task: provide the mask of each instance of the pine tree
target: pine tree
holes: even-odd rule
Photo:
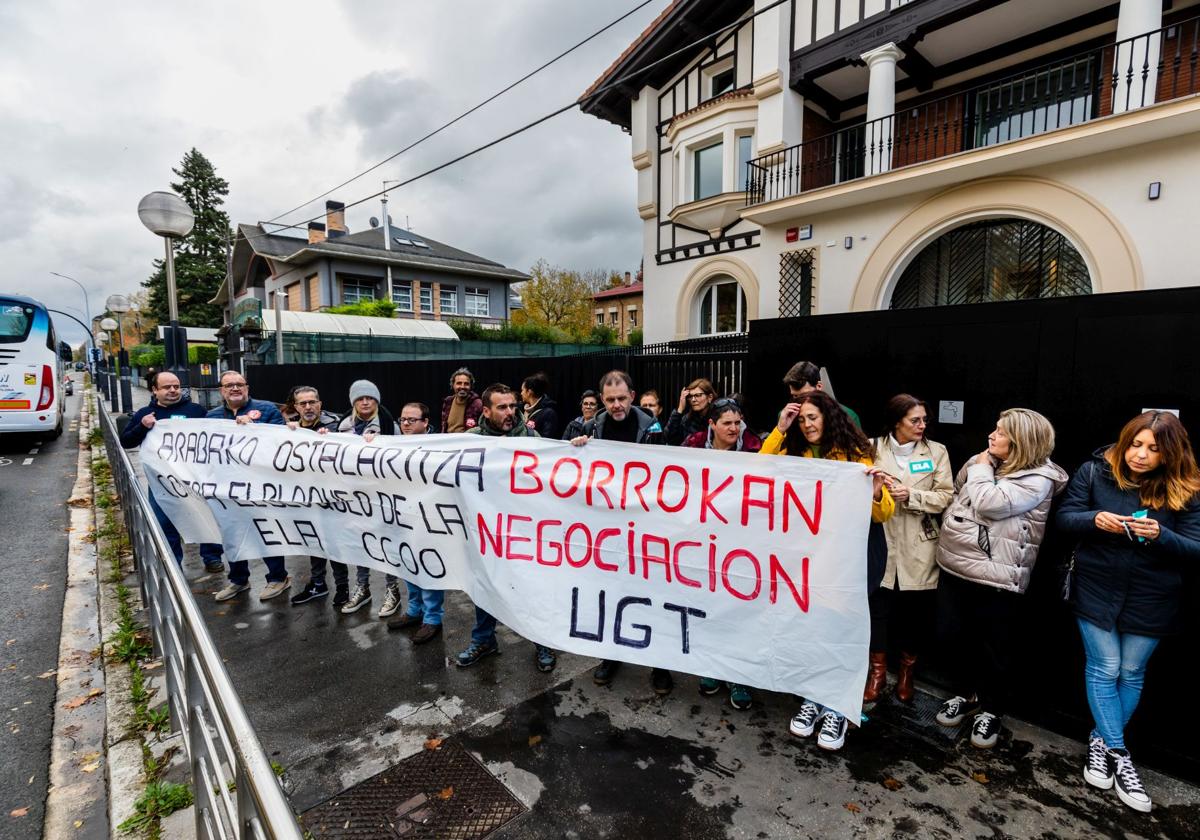
[[[213,298],[226,274],[226,240],[231,236],[229,217],[221,208],[229,191],[228,182],[217,175],[211,162],[193,147],[183,158],[179,167],[171,170],[181,181],[170,184],[172,190],[188,204],[195,216],[195,225],[188,237],[174,241],[176,285],[180,324],[187,326],[217,327],[222,323],[221,307],[207,303]],[[160,259],[154,261],[154,272],[143,284],[149,291],[149,310],[159,323],[169,323],[169,312],[164,261]]]

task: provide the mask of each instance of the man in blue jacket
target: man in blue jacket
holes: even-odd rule
[[[257,423],[285,425],[284,417],[273,403],[251,399],[247,381],[241,373],[235,370],[227,370],[221,375],[220,382],[222,405],[208,412],[207,417],[211,419],[231,419],[241,425]],[[288,591],[290,587],[290,579],[287,575],[283,556],[262,558],[267,566],[266,585],[260,594],[260,600],[266,601]],[[248,562],[243,560],[229,560],[229,583],[215,594],[217,601],[226,601],[249,589],[249,575]]]
[[[205,409],[183,396],[180,381],[174,373],[163,371],[154,374],[148,382],[153,395],[151,402],[131,416],[125,428],[120,435],[120,442],[125,449],[138,448],[158,420],[177,419],[199,419],[206,415]],[[179,532],[161,508],[151,491],[149,497],[151,506],[171,548],[177,562],[182,564],[183,546]],[[206,572],[217,573],[224,571],[221,544],[201,543],[200,550]]]

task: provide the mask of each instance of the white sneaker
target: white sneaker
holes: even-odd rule
[[[979,749],[990,749],[997,743],[1001,728],[1000,719],[994,714],[987,712],[980,712],[975,716],[969,739],[972,746]]]
[[[792,735],[803,738],[811,736],[815,730],[817,724],[822,716],[822,711],[819,705],[810,701],[804,701],[799,711],[792,719],[789,725],[789,731]]]
[[[341,613],[348,614],[355,612],[364,605],[370,602],[371,598],[371,594],[369,586],[358,585],[354,590],[348,602],[341,607]]]
[[[1129,807],[1140,812],[1149,813],[1152,808],[1152,803],[1142,784],[1128,752],[1108,751],[1115,763],[1115,786],[1119,799]]]
[[[281,581],[268,582],[261,591],[260,596],[260,601],[267,601],[283,593],[290,591],[290,575]]]
[[[1083,772],[1084,779],[1089,784],[1100,789],[1107,790],[1112,788],[1114,783],[1114,763],[1110,758],[1105,742],[1102,737],[1096,736],[1089,739],[1087,758]]]
[[[385,591],[384,600],[378,613],[378,618],[387,618],[395,614],[401,605],[401,597],[398,585],[393,584],[386,587]]]
[[[214,595],[216,601],[226,601],[231,599],[241,593],[250,589],[249,584],[237,584],[229,582]]]
[[[960,725],[969,714],[974,714],[979,711],[980,705],[978,701],[959,696],[955,696],[945,701],[936,716],[936,722],[943,726],[954,727]]]
[[[826,750],[835,751],[841,749],[844,744],[848,725],[847,717],[832,711],[826,711],[817,742],[818,747]]]

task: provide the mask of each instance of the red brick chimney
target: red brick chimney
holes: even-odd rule
[[[632,285],[632,277],[631,272],[627,271],[624,274],[624,285],[628,287],[628,286]]]
[[[308,222],[308,240],[309,244],[315,244],[325,241],[326,237],[326,225],[318,222]]]
[[[345,206],[342,202],[326,200],[326,225],[328,238],[332,239],[347,235],[349,231],[345,223]]]

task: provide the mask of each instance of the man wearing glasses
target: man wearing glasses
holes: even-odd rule
[[[681,393],[678,409],[672,411],[668,419],[665,432],[666,444],[680,447],[691,435],[708,429],[708,412],[711,405],[718,397],[711,382],[703,378],[693,380]]]
[[[205,409],[183,396],[180,381],[176,375],[166,370],[155,374],[149,382],[153,397],[150,403],[132,415],[120,436],[121,445],[126,449],[138,448],[158,420],[179,419],[197,419],[205,417]],[[183,556],[183,546],[180,534],[151,493],[150,504],[163,531],[177,563],[182,564]],[[221,544],[200,544],[200,552],[206,571],[212,573],[224,572]]]
[[[250,399],[247,381],[237,370],[227,370],[221,375],[220,382],[222,405],[208,412],[208,419],[231,419],[241,425],[260,423],[276,425],[286,425],[283,416],[272,402]],[[290,579],[287,575],[283,556],[263,558],[268,570],[266,577],[267,583],[260,594],[260,600],[266,601],[287,591],[290,586]],[[229,583],[215,594],[217,601],[228,601],[250,588],[248,562],[244,560],[229,560]]]

